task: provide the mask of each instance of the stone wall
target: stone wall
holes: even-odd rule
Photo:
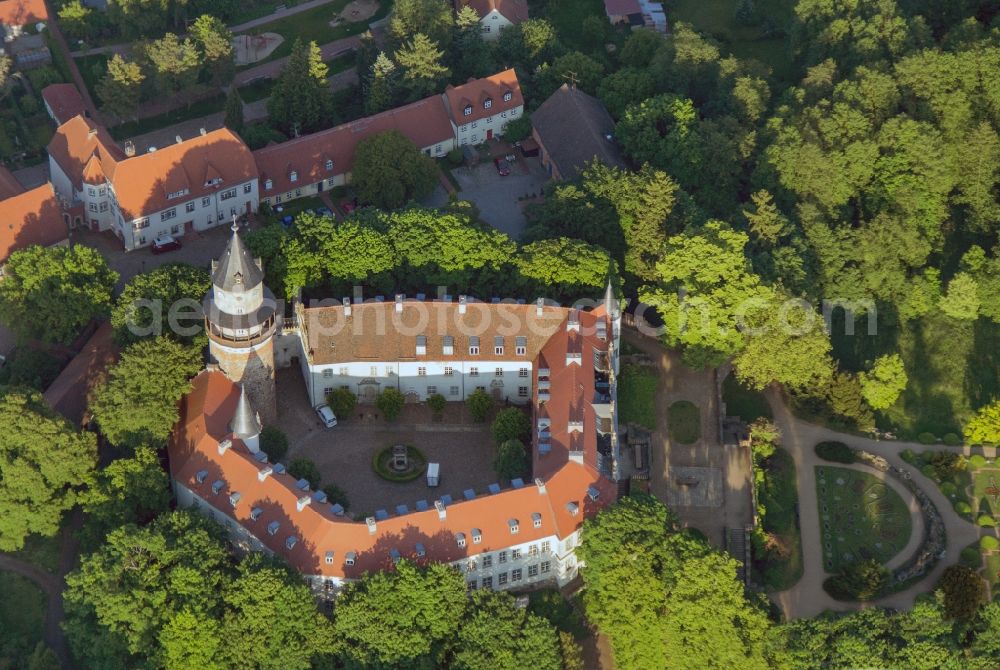
[[[273,338],[269,338],[253,348],[239,349],[220,346],[210,339],[210,352],[220,369],[233,381],[244,385],[254,410],[258,413],[262,422],[266,425],[276,423],[277,416],[274,351]]]

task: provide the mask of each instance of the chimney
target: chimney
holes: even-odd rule
[[[180,135],[175,135],[175,143],[178,144],[182,143],[183,141]]]
[[[434,504],[440,520],[446,519],[446,508],[444,504],[441,500],[437,500]]]
[[[135,157],[135,146],[133,140],[128,140],[125,142],[124,149],[125,155],[128,157]]]
[[[377,529],[375,517],[366,517],[366,523],[370,534],[375,534]]]
[[[223,455],[228,449],[232,447],[232,441],[228,438],[221,441],[218,445],[218,451],[219,455]]]
[[[263,481],[274,472],[272,466],[268,465],[258,471],[258,477],[259,481]]]
[[[538,489],[540,495],[546,493],[546,487],[544,482],[539,478],[535,478],[535,484]]]
[[[343,300],[344,313],[345,317],[350,317],[352,313],[352,306],[350,297],[344,297]]]
[[[539,297],[536,301],[536,316],[540,318],[543,314],[544,302],[543,298]]]
[[[199,130],[200,135],[203,136],[207,135],[207,132],[205,128],[204,127],[200,127]]]
[[[467,310],[467,296],[463,295],[459,295],[459,306],[458,310],[459,314],[465,314]]]
[[[570,515],[576,517],[579,511],[579,506],[574,502],[569,502],[566,504],[566,508]]]
[[[98,132],[99,131],[95,128],[89,128],[88,133],[88,140],[93,138],[97,136]]]
[[[298,498],[296,505],[297,505],[297,511],[301,512],[307,506],[311,503],[312,499],[310,496],[306,495]]]
[[[395,294],[395,311],[398,315],[398,313],[402,313],[403,309],[403,302],[404,294]]]

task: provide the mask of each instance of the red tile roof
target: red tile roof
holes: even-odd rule
[[[518,24],[528,18],[528,7],[527,0],[455,0],[455,8],[457,12],[464,6],[468,6],[474,9],[481,19],[495,10],[513,24]]]
[[[21,26],[43,21],[48,21],[48,12],[44,0],[0,0],[0,24],[16,26]]]
[[[0,201],[0,263],[5,262],[12,252],[33,245],[50,246],[68,238],[67,227],[63,220],[62,213],[52,185],[47,183],[36,188]]]
[[[516,74],[513,68],[482,79],[474,79],[457,87],[451,86],[446,87],[445,95],[450,111],[452,119],[456,125],[462,125],[522,106],[524,101]],[[464,111],[467,106],[473,107],[469,116],[464,115]],[[509,92],[511,96],[510,101],[504,101],[504,95]],[[485,100],[492,100],[489,109],[484,106]]]
[[[109,322],[104,322],[86,343],[78,355],[74,357],[44,393],[44,397],[49,406],[79,427],[85,423],[90,396],[93,389],[105,379],[108,367],[118,360],[118,349],[113,340],[113,330]]]
[[[0,164],[0,201],[24,192],[24,187],[20,184],[12,173],[5,167]]]
[[[328,178],[351,172],[357,143],[372,135],[390,130],[398,130],[420,148],[428,147],[450,140],[453,136],[453,130],[440,96],[435,95],[414,103],[286,142],[269,146],[254,152],[261,180],[260,197],[281,195],[297,187],[315,183]],[[289,177],[292,171],[297,172],[297,180],[293,183]],[[265,190],[264,183],[269,178],[273,188]],[[327,160],[333,160],[332,169],[326,170]]]
[[[305,574],[352,578],[391,566],[390,549],[397,549],[403,557],[414,557],[418,541],[425,547],[427,561],[448,562],[554,535],[564,538],[579,528],[584,520],[615,499],[615,486],[589,466],[568,462],[544,482],[544,489],[531,485],[448,505],[443,520],[434,508],[377,521],[373,533],[366,524],[333,515],[329,505],[313,502],[299,510],[297,502],[303,493],[295,488],[295,479],[286,473],[258,476],[263,466],[239,440],[233,440],[234,446],[220,455],[218,443],[230,436],[228,424],[234,414],[240,389],[220,372],[204,372],[194,380],[192,392],[182,402],[181,419],[169,447],[172,478],[251,531],[259,540]],[[473,527],[481,530],[482,542],[476,545],[470,540]],[[277,533],[271,536],[266,529],[273,520],[281,524]],[[520,528],[515,536],[510,533],[509,520],[516,519]],[[344,565],[348,552],[356,553],[355,566]],[[456,533],[464,533],[468,540],[461,548],[455,539]],[[232,492],[241,493],[237,506],[231,506],[229,497]],[[572,502],[579,506],[579,513],[572,515],[566,505]],[[256,521],[249,516],[255,506],[263,510]],[[292,534],[298,539],[290,551],[285,543]],[[600,492],[595,501],[588,496],[589,486]],[[211,487],[220,479],[222,489],[214,494]],[[534,526],[533,515],[540,514],[540,528]],[[198,483],[198,471],[205,471],[204,482]],[[333,562],[327,565],[325,557],[332,550]]]
[[[85,110],[85,105],[81,95],[74,84],[66,83],[56,83],[45,87],[42,91],[42,96],[55,118],[57,124],[62,124],[75,116],[83,114]]]
[[[641,14],[642,10],[638,0],[604,0],[606,15],[610,17],[617,16],[627,16],[635,14]]]
[[[100,163],[101,172],[109,178],[113,176],[118,162],[125,160],[126,156],[106,130],[89,119],[78,114],[58,127],[47,148],[48,152],[66,174],[76,189],[80,190],[85,169],[93,157]],[[91,177],[95,174],[93,166],[90,171]]]
[[[204,195],[229,188],[257,177],[257,168],[252,153],[243,141],[229,129],[222,128],[180,143],[171,144],[154,152],[141,154],[127,159],[127,168],[115,170],[111,178],[119,205],[126,220],[153,213]],[[187,194],[169,200],[167,195],[187,189]],[[209,185],[208,180],[219,176],[223,180],[217,185]]]

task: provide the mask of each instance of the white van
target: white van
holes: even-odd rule
[[[439,463],[433,462],[428,464],[426,476],[427,478],[427,485],[430,487],[437,487],[439,484]]]
[[[337,426],[337,419],[331,408],[325,404],[320,404],[315,409],[316,413],[320,420],[327,428],[331,428]]]

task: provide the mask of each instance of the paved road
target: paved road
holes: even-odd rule
[[[57,21],[49,21],[49,28],[50,33],[66,58],[74,84],[82,96],[86,110],[91,118],[100,123],[102,119],[86,85],[72,56],[66,39],[61,32]],[[51,0],[47,0],[46,5],[49,16],[56,16]]]
[[[956,561],[961,549],[976,541],[981,529],[957,515],[949,501],[932,481],[903,461],[899,454],[906,449],[921,451],[929,447],[913,443],[875,440],[841,433],[802,420],[793,415],[776,389],[770,389],[767,394],[777,424],[782,433],[782,445],[792,455],[796,466],[804,567],[802,579],[792,588],[771,596],[788,618],[813,617],[826,610],[845,611],[872,605],[905,609],[910,608],[918,595],[932,590],[946,567]],[[815,456],[814,445],[825,440],[835,440],[882,456],[892,465],[909,470],[913,481],[925,492],[935,505],[943,520],[947,534],[946,556],[926,578],[904,591],[865,605],[835,601],[822,588],[822,583],[829,574],[824,570],[815,482],[815,465],[830,465]],[[910,555],[906,554],[890,563],[897,566]],[[911,548],[912,541],[903,552]],[[909,495],[904,500],[913,501]]]

